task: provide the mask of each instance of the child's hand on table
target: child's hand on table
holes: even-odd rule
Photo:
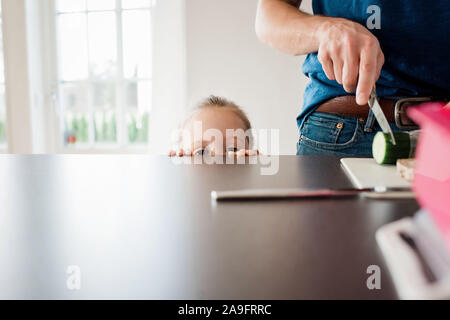
[[[192,156],[192,152],[190,151],[186,151],[186,152],[182,149],[178,149],[180,150],[173,150],[169,151],[168,156],[171,157],[179,157]]]
[[[178,150],[171,150],[168,154],[169,157],[187,157],[200,156],[204,156],[206,152],[202,151],[201,153],[194,153],[190,150],[184,151],[186,150],[180,149]],[[261,155],[259,151],[257,150],[240,150],[238,151],[230,151],[225,155],[232,157],[234,156],[239,157],[246,157],[257,156]],[[210,154],[211,156],[215,156],[215,154]]]
[[[232,151],[228,152],[227,156],[234,156],[241,157],[245,156],[248,157],[255,156],[259,156],[260,154],[261,153],[257,150],[240,150],[238,151]]]

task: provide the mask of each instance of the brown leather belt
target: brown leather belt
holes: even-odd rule
[[[388,121],[396,124],[399,129],[404,130],[414,130],[419,128],[407,115],[407,108],[419,105],[425,102],[435,101],[446,102],[450,101],[449,97],[411,97],[397,100],[378,98],[379,103],[385,114]],[[364,121],[367,120],[369,114],[370,108],[368,105],[363,106],[357,105],[355,96],[341,96],[328,100],[317,108],[315,112],[320,112],[334,114],[342,116],[356,117]]]
[[[344,116],[355,117],[366,120],[368,117],[370,109],[369,105],[360,106],[356,102],[355,96],[339,96],[341,97],[336,97],[327,101],[321,105],[316,109],[316,112],[329,113]],[[391,100],[379,98],[379,102],[389,122],[395,122],[395,100]]]

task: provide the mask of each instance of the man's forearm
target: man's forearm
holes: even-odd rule
[[[301,1],[261,0],[259,1],[256,23],[256,31],[260,40],[276,49],[292,55],[301,55],[319,51],[319,37],[320,31],[323,25],[330,19],[322,16],[313,16],[299,10],[296,4],[300,5]]]

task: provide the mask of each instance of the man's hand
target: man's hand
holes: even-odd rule
[[[360,24],[345,19],[337,18],[330,18],[330,20],[323,22],[317,31],[319,42],[318,58],[322,65],[326,76],[331,80],[335,80],[340,84],[342,84],[346,92],[351,93],[356,92],[356,100],[359,105],[363,105],[367,104],[372,90],[380,75],[381,70],[384,63],[384,55],[380,47],[379,42],[373,34]]]
[[[281,51],[294,55],[301,55],[315,52],[319,52],[319,59],[328,78],[342,84],[347,92],[352,93],[356,91],[357,96],[356,100],[358,104],[363,105],[367,104],[371,92],[380,74],[384,61],[384,57],[377,39],[364,26],[346,19],[315,15],[310,15],[299,10],[300,0],[260,0],[256,23],[256,32],[261,41]]]

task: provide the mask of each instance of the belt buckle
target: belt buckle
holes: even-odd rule
[[[395,123],[397,127],[401,130],[408,131],[420,129],[418,125],[413,125],[403,124],[402,121],[402,115],[407,113],[406,112],[406,108],[404,106],[405,103],[417,103],[430,101],[433,100],[429,97],[414,97],[410,98],[406,98],[398,100],[395,104],[394,117],[395,115]]]

